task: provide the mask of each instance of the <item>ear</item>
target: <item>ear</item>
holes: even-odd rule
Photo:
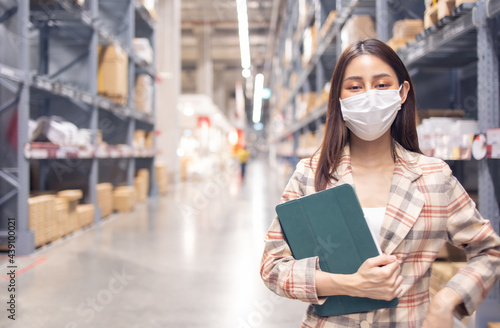
[[[401,104],[404,104],[407,98],[409,90],[410,90],[410,85],[408,81],[404,81],[404,83],[402,85],[400,93],[402,100],[401,99]]]

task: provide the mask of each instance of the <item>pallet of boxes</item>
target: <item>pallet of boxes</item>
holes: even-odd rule
[[[94,221],[95,210],[93,205],[89,204],[78,204],[83,194],[81,190],[64,190],[53,194],[35,195],[29,198],[28,202],[29,208],[29,228],[34,232],[35,238],[35,247],[39,247],[63,237],[84,227],[91,225]]]
[[[407,43],[414,41],[417,35],[421,33],[424,29],[424,22],[419,19],[405,19],[396,21],[393,27],[393,37],[387,43],[395,52],[401,48],[406,47]]]

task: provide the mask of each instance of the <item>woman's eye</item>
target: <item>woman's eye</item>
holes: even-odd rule
[[[361,87],[357,86],[351,86],[346,89],[353,91],[357,91],[361,89]]]
[[[382,88],[380,89],[384,88],[388,88],[390,86],[388,84],[380,83],[382,84],[378,84],[377,87],[378,88]]]

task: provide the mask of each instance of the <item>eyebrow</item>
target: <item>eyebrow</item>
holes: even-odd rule
[[[390,77],[390,74],[384,73],[379,74],[375,75],[371,78],[376,79],[386,77]],[[345,77],[344,81],[353,80],[362,80],[362,77],[358,76],[350,76],[346,78]]]

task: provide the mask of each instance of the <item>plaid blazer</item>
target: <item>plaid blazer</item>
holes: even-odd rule
[[[420,327],[425,317],[429,302],[429,281],[432,264],[446,240],[466,251],[468,262],[447,284],[462,297],[467,315],[472,314],[500,278],[500,238],[493,230],[489,221],[482,218],[468,194],[452,174],[448,165],[441,160],[408,151],[396,143],[397,155],[390,194],[378,242],[383,252],[397,256],[401,269],[403,293],[396,308],[378,310],[370,312],[327,317],[319,317],[311,304],[304,315],[301,327],[362,327],[387,328]],[[322,304],[326,298],[318,298],[315,286],[315,270],[319,270],[318,257],[295,260],[284,238],[278,219],[275,217],[265,238],[265,248],[261,263],[261,276],[268,288],[278,295],[314,304]],[[310,159],[300,161],[282,196],[282,202],[314,193],[314,179],[317,156],[310,166]],[[349,146],[344,149],[340,164],[329,187],[353,183]]]

